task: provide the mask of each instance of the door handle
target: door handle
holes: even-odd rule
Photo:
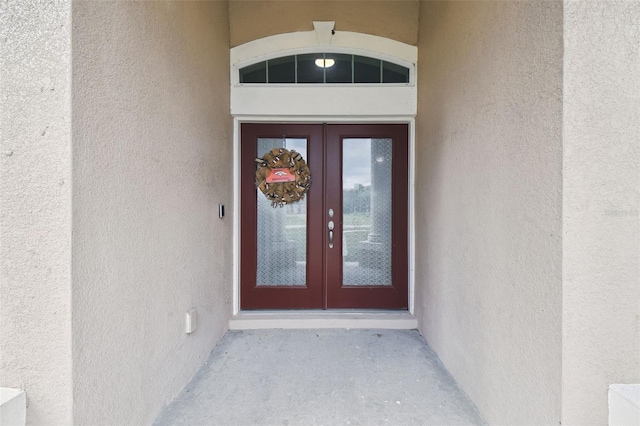
[[[329,221],[327,227],[328,225],[329,233],[329,241],[328,246],[330,249],[333,248],[333,238],[334,232],[333,234],[334,227],[334,223],[333,221]]]

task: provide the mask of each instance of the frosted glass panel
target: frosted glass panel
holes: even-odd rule
[[[348,286],[378,285],[383,286],[391,286],[391,233],[392,229],[391,210],[392,202],[391,183],[392,139],[373,139],[349,138],[343,140],[343,279],[343,285]]]
[[[306,286],[307,199],[282,207],[273,208],[270,202],[259,189],[257,195],[257,286]],[[273,148],[284,147],[289,150],[293,149],[300,153],[307,162],[307,139],[279,138],[275,139],[259,138],[257,146],[257,157],[261,157]]]

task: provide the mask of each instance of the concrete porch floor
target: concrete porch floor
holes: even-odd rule
[[[192,380],[156,420],[155,425],[417,425],[486,425],[474,406],[460,389],[417,330],[335,329],[316,330],[261,330],[229,331],[213,351]]]

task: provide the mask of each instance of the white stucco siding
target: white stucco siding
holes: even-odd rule
[[[563,425],[607,424],[607,388],[614,383],[640,383],[640,3],[625,1],[600,1],[590,2],[566,1],[564,20],[564,150],[563,173],[564,198],[563,211]]]
[[[226,2],[119,2],[74,1],[73,6],[73,153],[74,169],[73,306],[74,420],[79,424],[150,424],[161,409],[189,380],[225,331],[231,314],[233,185],[232,122],[229,112],[229,28]],[[193,334],[185,335],[185,313],[192,308],[198,309],[198,327]],[[218,203],[226,204],[226,218],[218,219]]]
[[[0,386],[21,388],[26,391],[28,407],[27,424],[70,424],[71,420],[71,209],[71,74],[70,1],[42,2],[1,1],[0,6],[0,285]]]
[[[419,45],[418,106],[416,137],[416,312],[421,332],[490,424],[559,424],[561,413],[561,331],[562,107],[562,3],[545,1],[437,2],[421,2]]]

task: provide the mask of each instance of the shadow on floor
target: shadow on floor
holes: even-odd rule
[[[192,380],[156,420],[155,425],[417,425],[485,425],[476,409],[444,368],[436,355],[416,330],[275,330],[231,331],[227,333]]]

